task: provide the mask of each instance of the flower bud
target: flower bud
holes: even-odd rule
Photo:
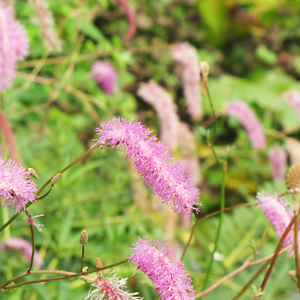
[[[289,190],[292,189],[300,188],[299,182],[300,178],[300,163],[297,164],[291,167],[288,171],[285,179],[287,187]]]
[[[58,173],[52,177],[51,182],[53,185],[59,180],[61,175],[62,175],[62,173]]]
[[[38,176],[36,172],[33,168],[28,168],[28,170],[30,173],[30,175],[37,179],[38,179]]]
[[[88,242],[88,235],[86,230],[83,230],[80,235],[80,242],[83,246],[84,245]]]

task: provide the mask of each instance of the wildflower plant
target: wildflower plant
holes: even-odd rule
[[[160,28],[153,23],[168,24],[169,18],[148,18],[141,12],[144,5],[133,1],[71,1],[59,4],[42,0],[31,0],[27,4],[19,1],[15,7],[9,7],[14,1],[0,2],[0,132],[0,194],[1,214],[0,237],[0,292],[6,299],[36,299],[28,290],[35,284],[34,292],[44,299],[128,300],[141,299],[184,300],[197,299],[238,299],[253,283],[254,299],[268,293],[273,272],[281,272],[275,266],[278,259],[285,259],[295,270],[283,270],[293,278],[288,280],[300,291],[299,234],[299,207],[300,177],[298,127],[284,127],[291,121],[281,108],[290,105],[299,115],[300,99],[298,91],[278,92],[288,80],[282,80],[276,87],[280,108],[264,99],[269,93],[253,94],[253,86],[243,100],[233,100],[240,93],[233,90],[237,83],[229,76],[218,81],[218,69],[199,59],[200,50],[192,42],[160,43],[154,38],[151,46],[142,36],[151,27],[161,34]],[[243,271],[243,279],[227,286],[239,294],[229,296],[217,288]],[[239,131],[246,131],[253,149],[249,150],[239,138],[226,140],[233,132],[237,137]],[[56,281],[79,278],[68,292],[64,285],[54,288]],[[148,68],[139,57],[154,57],[160,63]],[[115,18],[120,20],[117,33],[113,33],[109,23]],[[132,179],[126,169],[132,163],[138,176]],[[237,119],[242,126],[229,129],[231,117]],[[32,38],[31,56],[27,62],[19,63],[30,53],[28,36]],[[154,207],[152,194],[166,205]],[[154,111],[145,111],[142,99],[154,107]],[[177,32],[176,38],[181,39],[182,29],[167,25]],[[134,202],[133,198],[144,201],[143,210]],[[274,125],[272,118],[277,115],[285,117]],[[179,225],[179,216],[184,215],[186,227]],[[106,21],[106,27],[98,31],[102,18]],[[45,224],[38,224],[35,219],[41,215]],[[210,84],[223,95],[210,91]],[[290,297],[285,289],[279,296]],[[48,149],[44,158],[39,149]],[[153,8],[168,4],[153,3]],[[20,7],[25,8],[21,13],[13,10]],[[33,121],[29,134],[25,129]],[[178,2],[162,1],[174,6]],[[106,94],[100,93],[95,81]],[[169,231],[174,238],[166,240]],[[179,19],[181,10],[174,9]],[[254,264],[261,267],[251,272]],[[232,202],[242,197],[244,202]],[[217,78],[211,81],[210,72]],[[24,258],[15,261],[17,254]],[[108,11],[110,4],[116,11]],[[193,1],[183,5],[194,6]],[[37,21],[31,18],[33,10]],[[204,9],[201,2],[197,10]],[[79,153],[75,160],[69,158]],[[104,270],[114,270],[109,275]],[[156,74],[167,69],[168,73]]]

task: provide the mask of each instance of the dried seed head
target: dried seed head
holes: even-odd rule
[[[30,173],[30,175],[37,179],[38,179],[38,176],[36,172],[33,168],[28,168],[28,170]]]
[[[103,266],[101,259],[98,257],[96,259],[96,268],[102,268]],[[98,271],[97,273],[100,277],[101,275],[102,277],[103,273],[102,271]]]
[[[61,175],[62,175],[62,173],[58,173],[54,176],[53,177],[51,180],[51,183],[54,184],[59,180]]]
[[[297,164],[291,167],[288,171],[285,179],[287,187],[289,190],[291,189],[295,190],[294,189],[300,188],[299,179],[300,181],[300,163]]]
[[[83,230],[80,235],[80,242],[83,246],[84,245],[88,242],[88,235],[86,230]]]

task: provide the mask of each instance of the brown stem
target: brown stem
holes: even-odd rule
[[[82,245],[82,251],[81,266],[80,271],[83,276],[83,272],[82,269],[83,271],[84,257],[84,245]]]
[[[9,290],[16,287],[24,285],[30,284],[55,280],[65,279],[82,276],[82,274],[80,273],[75,273],[63,271],[51,271],[47,270],[43,271],[41,270],[39,271],[33,271],[29,273],[25,272],[12,278],[1,285],[0,286],[0,287],[2,291]],[[51,273],[60,274],[68,274],[65,276],[61,276],[50,278],[27,281],[15,284],[13,284],[7,287],[6,286],[17,279],[28,276],[28,275],[43,274],[53,274]],[[113,264],[99,268],[94,269],[90,271],[85,272],[85,275],[88,274],[115,267],[116,266],[128,262],[128,259],[126,259],[121,261],[114,264]]]
[[[295,221],[295,216],[294,216],[285,230],[282,236],[276,249],[272,260],[268,270],[264,279],[261,286],[261,291],[263,291],[270,276],[274,266],[279,254],[280,250],[282,247],[285,240],[285,239],[290,231]]]
[[[27,210],[26,208],[25,211],[27,215],[28,219],[31,232],[31,238],[32,250],[30,263],[29,268],[25,272],[29,274],[32,268],[33,262],[35,251],[35,242],[34,231],[33,224],[30,224],[31,216]]]
[[[298,233],[298,223],[299,209],[297,213],[295,213],[295,218],[294,235],[294,251],[295,263],[296,269],[297,281],[297,285],[299,291],[300,283],[300,269],[299,260],[299,256]]]

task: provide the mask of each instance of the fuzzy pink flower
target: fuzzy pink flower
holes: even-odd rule
[[[54,20],[53,15],[49,8],[49,5],[48,0],[29,0],[29,1],[33,6],[36,11],[36,12],[38,19],[36,23],[38,23],[39,27],[41,28],[42,38],[44,44],[48,50],[52,51],[56,51],[60,52],[61,51],[62,41],[58,38],[57,33],[54,28]]]
[[[282,182],[285,178],[285,175],[287,163],[287,157],[286,153],[282,148],[278,146],[275,146],[270,149],[268,153],[268,157],[272,167],[272,175],[274,179],[282,180]]]
[[[92,67],[92,75],[93,77],[97,82],[103,91],[107,94],[111,95],[115,92],[116,88],[116,72],[114,68],[107,62],[104,62],[98,61],[94,63]]]
[[[26,171],[22,165],[18,165],[17,162],[11,159],[6,162],[1,156],[0,158],[0,201],[3,207],[8,207],[9,209],[13,209],[17,212],[20,212],[25,209],[25,206],[28,201],[33,202],[37,196],[34,194],[36,191],[36,183],[30,179],[30,172]]]
[[[31,260],[32,246],[29,242],[23,239],[13,237],[0,244],[0,248],[1,250],[10,251],[16,251],[20,250],[22,255],[26,258],[29,264]],[[44,263],[42,259],[36,250],[35,251],[33,262],[33,264],[38,266],[41,267]]]
[[[236,100],[229,103],[227,112],[229,116],[231,116],[239,120],[246,130],[248,134],[249,139],[254,149],[262,149],[265,145],[265,137],[262,124],[260,123],[253,110],[249,107],[247,103],[237,100]]]
[[[137,242],[133,244],[134,248],[131,248],[131,256],[127,259],[133,263],[131,264],[136,264],[138,269],[147,274],[153,282],[162,300],[175,300],[173,299],[188,300],[195,299],[193,287],[191,284],[191,279],[188,275],[181,260],[177,259],[174,253],[174,249],[166,243],[162,244],[157,240],[154,245],[146,236],[144,241],[140,237]]]
[[[144,101],[152,105],[157,113],[161,123],[161,133],[160,138],[167,146],[171,150],[175,150],[177,146],[178,138],[178,129],[179,119],[176,113],[176,106],[173,101],[170,95],[161,87],[153,81],[149,81],[149,83],[142,83],[137,93]]]
[[[266,193],[257,193],[257,197],[259,204],[263,209],[264,213],[273,225],[279,237],[280,238],[291,221],[293,217],[293,213],[291,209],[287,208],[287,203],[283,201],[283,197],[280,196],[276,193],[273,195]],[[293,247],[289,250],[289,254],[293,256],[294,250],[294,231],[292,230],[287,236],[285,240],[283,245],[286,246],[292,245]],[[298,239],[299,251],[300,249],[300,236],[298,233]]]
[[[187,179],[178,163],[172,162],[173,159],[170,153],[166,148],[165,144],[161,142],[156,142],[157,138],[155,135],[149,136],[152,131],[146,128],[139,122],[123,118],[122,121],[115,117],[105,123],[101,123],[102,129],[97,128],[96,130],[100,136],[98,143],[106,143],[107,146],[117,147],[120,151],[127,151],[127,158],[134,158],[134,163],[137,170],[145,181],[146,184],[154,188],[154,194],[158,194],[162,198],[163,202],[169,204],[175,212],[184,211],[188,218],[193,208],[198,213],[199,209],[192,206],[197,205],[201,205],[198,200],[199,190],[194,187],[191,180]]]
[[[290,91],[286,91],[288,92],[283,93],[282,97],[296,112],[300,119],[300,93],[298,91],[292,90]]]
[[[102,277],[94,280],[93,284],[91,285],[97,289],[91,290],[90,289],[89,293],[85,299],[96,300],[108,299],[109,300],[137,300],[142,298],[134,296],[138,294],[139,293],[130,293],[126,291],[123,290],[126,284],[127,278],[116,277],[115,273],[110,277]]]
[[[0,1],[0,92],[9,87],[10,87],[13,80],[15,76],[16,62],[23,60],[25,56],[28,56],[28,50],[29,48],[27,34],[25,29],[13,17],[11,10],[4,3]]]
[[[132,9],[129,5],[127,1],[128,0],[116,0],[116,2],[118,2],[124,10],[128,20],[129,24],[129,28],[124,38],[125,41],[128,41],[134,36],[136,29],[135,15],[133,10]]]
[[[172,55],[175,61],[181,64],[183,68],[182,73],[182,79],[184,87],[184,94],[187,102],[188,108],[188,112],[192,118],[193,121],[197,121],[201,118],[202,114],[201,100],[200,87],[200,66],[198,56],[196,49],[189,44],[190,43],[184,42],[186,43],[177,44],[172,47]]]

